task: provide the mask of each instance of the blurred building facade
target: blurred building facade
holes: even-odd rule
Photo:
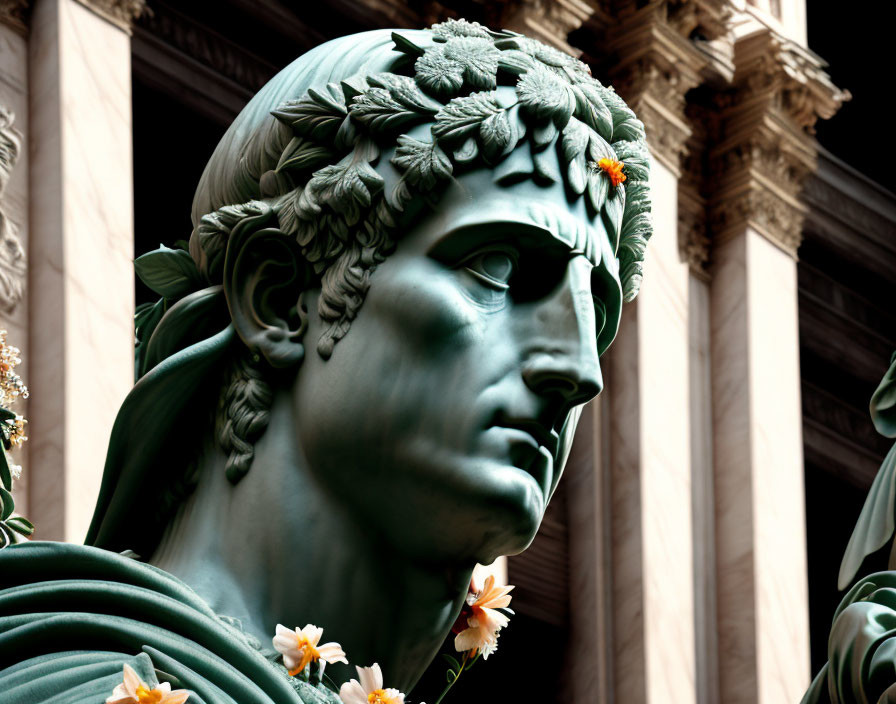
[[[506,695],[526,692],[548,702],[796,703],[824,658],[826,628],[836,602],[836,567],[866,490],[887,448],[875,437],[865,408],[896,344],[896,201],[892,193],[821,147],[813,131],[848,99],[809,47],[805,0],[322,0],[312,6],[280,0],[177,3],[159,0],[0,0],[0,127],[20,149],[0,156],[0,319],[23,354],[22,374],[31,387],[29,441],[16,502],[45,539],[80,541],[89,523],[112,421],[133,380],[133,309],[149,292],[134,287],[133,256],[189,236],[192,191],[218,139],[255,91],[296,56],[330,38],[367,29],[420,27],[458,16],[516,30],[581,57],[601,81],[614,85],[645,123],[652,152],[655,227],[642,292],[624,311],[621,334],[605,358],[606,392],[586,410],[567,471],[533,547],[507,562],[518,617],[502,638],[502,652],[479,671]],[[460,700],[474,702],[475,676]]]

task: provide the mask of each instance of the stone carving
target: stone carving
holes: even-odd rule
[[[11,313],[24,295],[26,271],[26,257],[18,236],[17,226],[4,212],[2,198],[21,148],[21,135],[13,127],[14,115],[4,107],[0,106],[0,311]]]
[[[11,27],[21,34],[27,33],[30,5],[29,0],[0,0],[0,22]]]
[[[95,680],[76,682],[100,702],[120,682],[123,663],[150,687],[158,677],[201,695],[204,701],[331,702],[334,696],[316,681],[291,678],[270,645],[276,624],[318,623],[361,665],[379,662],[390,684],[408,691],[437,652],[465,600],[473,564],[520,551],[532,540],[566,460],[580,408],[602,388],[599,357],[615,336],[623,300],[636,296],[651,222],[644,127],[613,90],[598,83],[581,62],[533,39],[450,20],[427,31],[371,32],[335,40],[304,55],[259,91],[222,139],[197,188],[189,250],[161,248],[138,259],[137,274],[162,298],[137,313],[136,386],[123,405],[113,431],[103,484],[87,548],[33,543],[0,551],[0,605],[8,594],[48,594],[53,606],[32,601],[0,616],[29,623],[28,654],[56,653],[76,640],[78,652],[53,659],[54,688],[73,686],[85,666],[96,667]],[[0,688],[14,703],[42,701],[41,679],[20,678],[27,661],[0,674]],[[87,610],[91,642],[76,637]],[[335,662],[326,674],[346,680],[346,666]],[[114,554],[125,549],[142,556],[151,566]],[[0,668],[9,664],[14,644],[0,654]],[[33,582],[63,579],[41,589]]]
[[[829,660],[815,678],[803,699],[803,704],[851,704],[855,702],[890,702],[896,700],[896,667],[892,656],[896,618],[893,596],[896,585],[896,571],[885,571],[862,577],[851,587],[836,610],[828,643]],[[896,508],[896,444],[884,460],[871,488],[844,554],[838,581],[839,589],[846,589],[858,575],[865,558],[883,548],[893,540]],[[896,438],[896,352],[890,366],[871,400],[870,409],[875,428],[883,437]],[[892,544],[888,567],[896,570],[896,543]]]
[[[133,22],[149,11],[145,0],[77,0],[108,20],[129,32]]]

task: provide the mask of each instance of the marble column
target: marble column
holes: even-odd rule
[[[714,189],[710,199],[712,244],[709,287],[718,627],[720,698],[729,704],[798,702],[809,682],[809,646],[797,303],[796,258],[804,209],[798,197],[802,181],[814,166],[815,144],[809,133],[817,117],[829,117],[847,96],[832,86],[816,56],[757,21],[741,23],[736,29],[734,93],[721,102],[721,120],[710,156]]]
[[[117,410],[133,381],[133,242],[130,38],[119,12],[139,3],[38,0],[32,8],[29,48],[30,78],[30,322],[29,374],[31,389],[30,515],[42,539],[82,540],[89,522],[100,482],[111,427]]]

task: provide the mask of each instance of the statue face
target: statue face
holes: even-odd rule
[[[366,298],[350,330],[326,362],[315,354],[307,354],[294,388],[299,446],[316,476],[370,529],[382,532],[392,547],[439,561],[455,558],[486,562],[500,554],[512,554],[525,548],[534,536],[559,477],[578,414],[570,411],[594,397],[603,388],[596,339],[606,322],[602,298],[620,295],[615,265],[600,218],[587,218],[582,200],[570,205],[560,184],[545,188],[527,180],[506,188],[494,185],[487,170],[462,175],[439,202],[438,209],[405,232],[394,253],[374,271]],[[321,329],[314,300],[309,300],[310,321],[305,343],[311,350]]]

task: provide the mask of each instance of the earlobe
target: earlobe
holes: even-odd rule
[[[224,282],[225,294],[235,329],[250,351],[263,357],[272,367],[281,369],[296,366],[304,359],[303,338],[306,326],[306,316],[301,303],[301,293],[312,284],[312,272],[293,237],[275,228],[256,229],[263,222],[250,222],[262,218],[249,218],[233,229],[229,239],[225,261]]]

